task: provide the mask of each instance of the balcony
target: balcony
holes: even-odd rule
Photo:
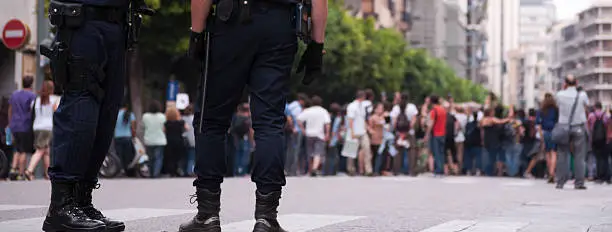
[[[612,49],[608,48],[609,49],[595,49],[590,51],[584,52],[586,53],[585,56],[586,59],[589,59],[593,57],[608,57],[612,56]]]
[[[587,17],[584,19],[580,20],[578,24],[579,24],[580,28],[585,28],[592,25],[597,24],[601,24],[608,23],[612,22],[612,16],[604,15],[603,15],[599,17],[591,16]]]
[[[604,33],[588,34],[584,34],[584,43],[589,43],[593,41],[608,40],[612,40],[612,32],[602,32]]]

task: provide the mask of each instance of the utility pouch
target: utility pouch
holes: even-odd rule
[[[216,14],[220,21],[225,22],[229,21],[232,15],[234,8],[234,1],[236,0],[222,0],[217,4],[216,9]]]
[[[51,1],[49,8],[49,17],[51,24],[58,27],[58,28],[77,29],[81,27],[85,21],[85,16],[83,10],[83,5],[78,3],[66,3],[54,1]]]

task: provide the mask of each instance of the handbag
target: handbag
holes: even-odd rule
[[[557,123],[554,127],[551,133],[551,139],[557,144],[561,144],[566,145],[570,143],[570,134],[571,130],[570,129],[572,120],[575,113],[576,108],[579,97],[579,92],[578,92],[575,98],[570,115],[569,119],[567,124],[565,124]]]

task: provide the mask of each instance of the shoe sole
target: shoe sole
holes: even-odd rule
[[[42,229],[43,231],[48,232],[106,232],[106,226],[104,225],[92,228],[72,228],[67,226],[63,224],[59,225],[59,227],[51,225],[50,223],[44,222]]]
[[[120,225],[122,226],[110,227],[107,226],[105,232],[123,232],[125,229],[125,225]]]
[[[183,229],[179,228],[179,232],[221,232],[221,227],[217,227],[215,228],[204,229],[200,228],[188,229]]]

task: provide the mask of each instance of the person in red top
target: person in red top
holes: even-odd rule
[[[429,126],[428,124],[425,140],[429,140],[430,144],[430,148],[434,158],[434,164],[435,168],[434,173],[436,175],[444,175],[444,167],[445,160],[444,151],[445,143],[446,121],[447,111],[441,106],[439,97],[434,95],[430,97],[430,101],[433,105],[430,115]]]

